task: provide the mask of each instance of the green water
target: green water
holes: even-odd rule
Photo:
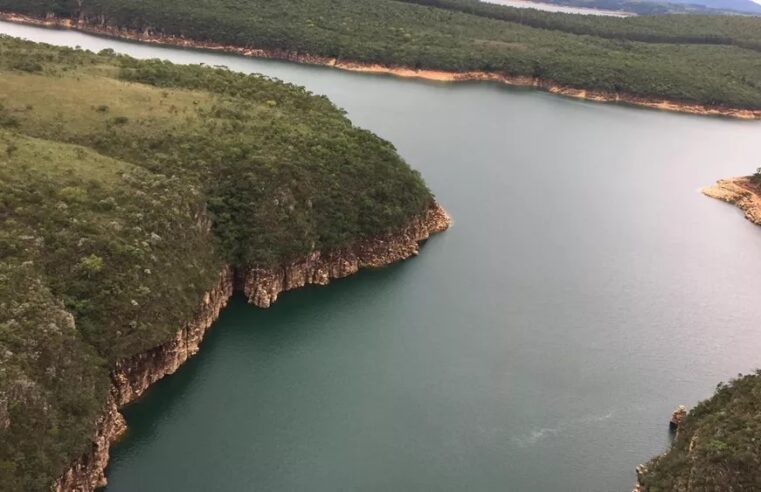
[[[749,173],[759,164],[761,124],[695,117],[584,102],[486,84],[442,85],[213,54],[124,43],[67,32],[0,24],[0,32],[96,50],[108,47],[137,56],[169,58],[177,62],[223,64],[235,70],[263,72],[326,94],[347,110],[353,121],[392,141],[412,166],[419,169],[455,221],[454,228],[426,243],[419,257],[379,272],[367,272],[325,287],[285,294],[271,310],[256,310],[235,299],[204,341],[200,354],[126,410],[130,432],[113,450],[108,491],[391,490],[628,491],[634,482],[634,467],[668,446],[667,418],[676,404],[693,404],[711,393],[716,383],[760,366],[761,229],[745,221],[734,207],[703,197],[696,189],[722,177]]]

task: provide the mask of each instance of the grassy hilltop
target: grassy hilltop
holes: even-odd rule
[[[761,17],[672,15],[617,18],[561,14],[487,4],[476,0],[137,0],[0,0],[0,9],[41,17],[51,14],[65,18],[82,19],[95,26],[109,26],[240,46],[279,50],[337,58],[352,61],[455,71],[477,70],[504,74],[532,76],[571,87],[627,94],[631,96],[737,108],[761,109]]]
[[[215,285],[222,265],[270,267],[317,249],[324,250],[346,246],[359,239],[397,229],[429,206],[433,199],[420,177],[399,158],[391,144],[353,126],[333,104],[300,88],[265,78],[194,66],[178,66],[158,61],[140,61],[108,52],[97,54],[0,38],[0,443],[0,490],[44,491],[69,463],[85,450],[106,397],[112,363],[165,342],[192,316],[205,291]]]

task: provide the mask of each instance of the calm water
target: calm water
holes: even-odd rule
[[[211,331],[199,355],[127,410],[129,436],[113,449],[108,491],[393,490],[628,491],[634,481],[633,467],[668,446],[667,420],[673,407],[706,398],[718,382],[758,367],[760,358],[761,229],[744,220],[736,208],[701,196],[696,189],[722,177],[750,173],[761,154],[761,125],[589,103],[487,84],[443,85],[199,52],[136,45],[66,32],[0,24],[0,31],[37,40],[98,50],[108,47],[140,57],[159,57],[185,63],[224,64],[236,70],[266,73],[330,96],[357,123],[394,142],[403,156],[422,173],[456,221],[452,230],[427,242],[420,257],[379,272],[364,273],[326,288],[311,288],[285,295],[271,310],[257,310],[236,299]]]
[[[569,13],[573,14],[596,15],[619,17],[627,17],[637,15],[629,12],[608,10],[592,8],[567,6],[549,3],[537,2],[526,0],[480,0],[488,3],[492,3],[511,7],[535,9],[544,11]]]

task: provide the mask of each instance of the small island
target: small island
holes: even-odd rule
[[[201,340],[235,290],[243,291],[253,305],[268,307],[282,291],[346,276],[364,267],[380,267],[417,254],[419,242],[449,227],[450,220],[419,176],[399,156],[391,144],[355,126],[328,100],[298,87],[264,77],[199,66],[179,66],[157,60],[141,61],[106,50],[98,54],[0,37],[0,252],[0,473],[3,490],[91,490],[104,484],[110,445],[127,427],[118,409],[142,395],[153,382],[174,371],[199,349]]]

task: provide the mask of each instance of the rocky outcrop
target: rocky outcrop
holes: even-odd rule
[[[684,405],[679,405],[672,413],[669,423],[669,430],[674,433],[673,439],[677,439],[678,435],[681,426],[689,413]],[[632,492],[644,492],[645,489],[642,486],[643,478],[650,472],[646,464],[640,464],[635,469],[637,480]],[[692,449],[692,442],[690,446],[690,452]]]
[[[57,492],[77,491],[81,492],[90,491],[106,485],[106,478],[104,472],[108,462],[110,445],[120,437],[126,429],[126,423],[118,408],[135,400],[153,383],[176,370],[180,365],[197,352],[205,333],[217,318],[221,310],[227,303],[233,292],[233,276],[230,268],[226,267],[222,270],[217,286],[205,294],[196,316],[176,333],[173,339],[151,350],[133,357],[117,362],[111,375],[112,385],[104,411],[96,423],[96,430],[92,440],[91,450],[75,461],[71,466],[56,482],[52,488]]]
[[[195,317],[177,332],[171,340],[153,349],[116,363],[111,375],[112,385],[104,411],[98,420],[90,451],[77,459],[52,487],[55,492],[88,492],[106,484],[105,469],[109,459],[109,447],[126,431],[126,423],[118,409],[140,397],[152,384],[165,376],[173,373],[189,358],[198,352],[201,341],[233,293],[235,276],[231,268],[225,267],[222,271],[217,285],[205,294]],[[443,231],[449,227],[451,219],[439,205],[433,204],[426,212],[415,218],[401,231],[362,241],[351,247],[324,254],[314,252],[304,259],[276,269],[250,269],[239,274],[241,288],[252,303],[262,307],[269,307],[281,292],[313,283],[326,284],[333,278],[345,277],[364,267],[381,267],[417,254],[420,242],[434,233]]]
[[[735,205],[745,212],[745,217],[750,221],[761,226],[761,192],[751,180],[749,177],[737,177],[718,181],[715,185],[701,189],[702,193],[707,196],[721,200]]]
[[[274,269],[253,268],[241,273],[241,286],[244,293],[251,303],[261,307],[269,307],[278,297],[279,293],[311,284],[325,285],[332,279],[342,278],[352,274],[363,268],[378,268],[409,257],[418,254],[419,242],[425,240],[432,234],[446,230],[451,223],[451,219],[439,205],[434,203],[426,212],[415,218],[399,233],[389,234],[359,242],[351,247],[327,253],[316,251],[303,259]]]
[[[104,472],[108,462],[110,445],[120,437],[126,430],[126,423],[118,407],[113,389],[108,398],[105,410],[96,423],[96,431],[92,441],[91,451],[83,455],[73,463],[69,469],[57,480],[53,487],[54,492],[67,492],[72,491],[81,492],[90,491],[106,485],[106,480]]]
[[[462,72],[421,69],[352,61],[282,49],[262,49],[222,44],[159,33],[149,28],[142,31],[132,30],[107,24],[103,18],[60,18],[51,14],[44,18],[37,18],[9,12],[0,12],[0,19],[11,22],[50,27],[66,28],[99,35],[149,43],[228,52],[250,57],[277,59],[301,63],[327,66],[350,71],[390,74],[398,76],[450,82],[465,81],[492,81],[514,86],[532,87],[555,94],[599,102],[613,102],[647,107],[655,109],[701,115],[721,116],[742,119],[761,119],[761,109],[748,109],[688,103],[657,98],[642,97],[621,92],[594,91],[561,84],[536,77],[480,71],[466,71]]]
[[[687,411],[684,405],[679,405],[672,414],[669,424],[671,430],[676,433],[679,429],[684,420],[687,416]]]

